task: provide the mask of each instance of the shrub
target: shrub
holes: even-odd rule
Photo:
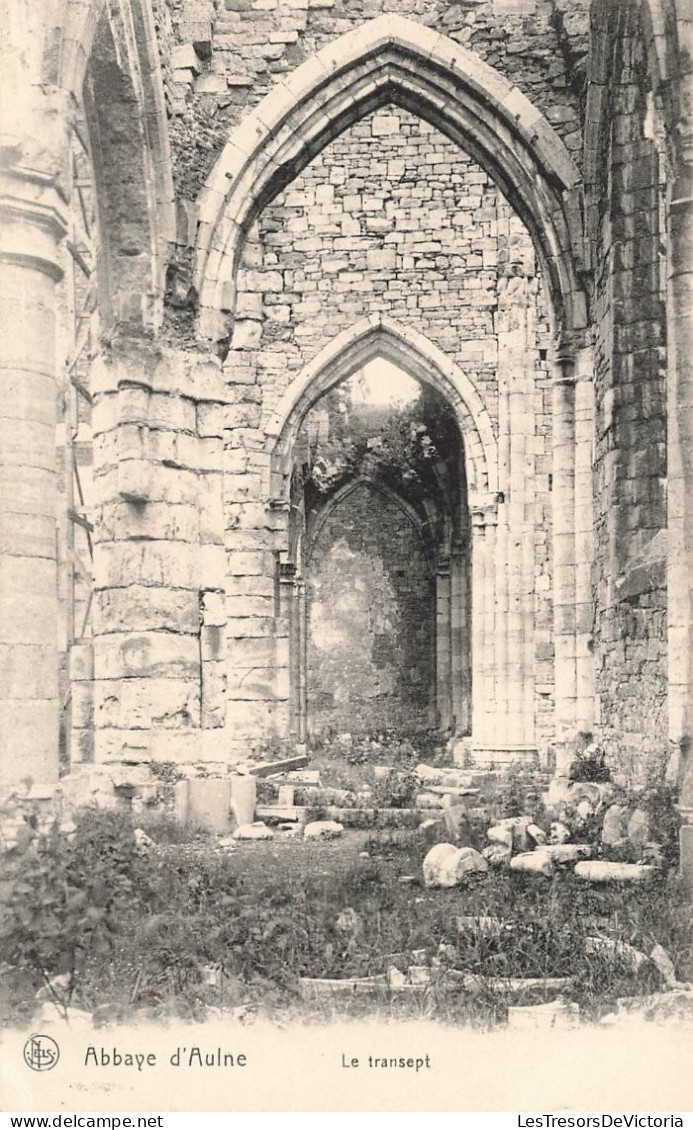
[[[98,954],[102,960],[110,954],[121,919],[136,906],[149,907],[164,897],[158,881],[158,864],[140,855],[129,819],[117,813],[86,809],[77,815],[74,830],[66,835],[56,821],[45,830],[39,830],[37,820],[29,819],[20,831],[16,846],[6,852],[0,894],[0,960],[21,974],[27,974],[34,991],[41,986],[60,1009],[66,1014],[90,956]]]
[[[376,807],[407,808],[413,805],[415,797],[420,787],[417,775],[412,771],[404,771],[392,770],[383,777],[376,779],[372,787],[372,802]]]

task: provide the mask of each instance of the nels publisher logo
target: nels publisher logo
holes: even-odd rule
[[[52,1037],[44,1035],[32,1035],[25,1043],[23,1053],[25,1062],[34,1071],[49,1071],[57,1065],[60,1053],[59,1046]]]

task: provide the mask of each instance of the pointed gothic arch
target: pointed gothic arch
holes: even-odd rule
[[[579,172],[556,132],[520,90],[470,51],[432,29],[390,13],[374,19],[336,39],[277,85],[232,133],[200,196],[196,276],[201,306],[203,335],[218,340],[228,333],[225,314],[234,310],[236,273],[246,235],[260,212],[326,145],[350,125],[381,105],[395,103],[432,123],[469,153],[493,178],[530,231],[545,272],[557,329],[569,334],[586,326],[585,298],[578,277],[582,262],[583,219]]]
[[[490,415],[474,383],[440,348],[418,331],[382,314],[377,314],[361,320],[334,337],[298,375],[286,391],[266,428],[267,444],[272,456],[272,480],[270,484],[270,496],[275,499],[284,495],[291,467],[291,454],[298,431],[308,411],[322,395],[370,361],[380,358],[386,359],[420,382],[434,386],[448,401],[455,412],[463,439],[467,484],[471,507],[488,506],[498,490],[498,462],[497,443]]]

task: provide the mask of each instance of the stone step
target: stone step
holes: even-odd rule
[[[345,827],[356,829],[417,828],[421,821],[421,811],[404,808],[343,808],[336,806],[324,806],[320,818],[340,823]],[[287,822],[306,823],[316,818],[314,809],[298,805],[257,805],[255,819],[269,823],[283,823]]]

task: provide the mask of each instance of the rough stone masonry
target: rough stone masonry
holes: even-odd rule
[[[248,752],[304,745],[338,707],[339,727],[377,701],[378,724],[425,723],[447,730],[455,750],[481,764],[537,758],[561,771],[586,732],[603,744],[613,775],[626,784],[665,779],[679,788],[685,839],[693,816],[691,772],[693,408],[691,14],[683,0],[115,0],[67,0],[41,7],[19,0],[6,15],[6,98],[0,113],[0,299],[7,332],[0,346],[0,724],[4,786],[29,778],[49,790],[60,776],[74,798],[148,795],[173,762],[184,775],[224,774]],[[439,441],[423,475],[365,471],[352,460],[330,490],[316,490],[305,423],[354,375],[382,362],[415,380]],[[324,628],[369,576],[381,576],[380,601],[420,647],[386,646],[375,616],[345,648],[363,661],[342,684]]]

